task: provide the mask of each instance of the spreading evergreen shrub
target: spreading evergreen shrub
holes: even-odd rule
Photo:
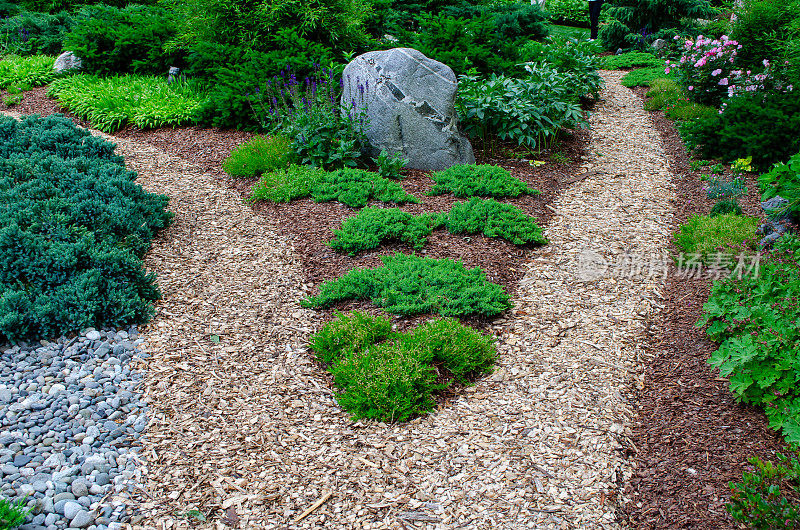
[[[375,317],[359,311],[355,311],[347,314],[336,312],[336,318],[311,337],[310,344],[311,349],[315,352],[318,360],[323,363],[329,365],[334,363],[344,356],[364,350],[373,345],[383,341],[393,335],[391,322],[384,317],[379,316]]]
[[[543,236],[540,228],[532,217],[526,214],[516,206],[501,203],[491,199],[485,199],[474,198],[467,202],[456,203],[452,208],[445,221],[445,225],[450,232],[456,234],[466,233],[471,234],[480,233],[488,237],[499,237],[507,240],[516,245],[533,244],[546,244],[547,240]]]
[[[545,9],[553,23],[587,28],[590,26],[588,1],[584,0],[550,0],[545,4]]]
[[[382,257],[384,265],[376,268],[354,269],[338,279],[322,283],[319,295],[305,300],[301,304],[305,307],[328,307],[338,302],[352,299],[369,300],[374,304],[396,314],[438,313],[443,316],[483,315],[494,316],[511,307],[508,296],[500,286],[487,281],[484,272],[478,268],[466,269],[463,263],[445,259],[437,260],[398,253],[393,256]]]
[[[614,0],[607,9],[608,14],[614,22],[600,28],[599,37],[607,49],[626,48],[635,45],[641,47],[648,45],[658,38],[663,38],[669,36],[663,32],[672,28],[682,28],[685,19],[711,18],[712,10],[709,0]]]
[[[176,24],[170,12],[160,7],[131,4],[121,8],[101,4],[84,8],[75,14],[75,24],[64,39],[64,49],[72,51],[82,59],[82,67],[85,72],[106,75],[117,73],[153,74],[166,75],[169,67],[181,64],[181,54],[176,51],[167,52],[164,45],[176,35]]]
[[[286,138],[279,135],[268,136],[257,136],[235,148],[224,162],[222,167],[226,174],[235,177],[255,177],[265,173],[287,168],[291,159],[291,142]]]
[[[311,189],[311,196],[317,202],[338,201],[352,208],[360,208],[366,205],[370,199],[400,204],[409,203],[418,203],[419,200],[405,192],[400,184],[381,177],[377,173],[356,169],[346,168],[336,171],[322,174]]]
[[[403,333],[393,332],[389,321],[382,317],[372,317],[360,312],[353,312],[347,315],[340,314],[311,338],[311,346],[320,360],[327,363],[337,385],[337,402],[356,419],[365,418],[383,421],[403,421],[434,408],[433,393],[448,387],[455,381],[465,384],[476,376],[490,372],[497,356],[493,338],[464,326],[454,319],[441,319],[423,324],[408,332]]]
[[[486,165],[454,165],[447,169],[431,173],[431,178],[436,183],[428,194],[435,195],[451,193],[457,197],[472,197],[476,196],[501,197],[517,197],[522,194],[528,194],[535,195],[540,193],[517,178],[512,176],[510,172],[502,167],[484,164]]]
[[[432,362],[446,369],[455,380],[463,384],[475,376],[490,372],[497,356],[493,338],[461,324],[456,319],[447,318],[436,320],[420,325],[409,333],[401,335],[401,342],[405,348],[416,351],[425,362]]]
[[[434,367],[423,362],[415,352],[393,343],[380,343],[372,346],[365,350],[345,357],[331,367],[335,385],[340,389],[336,396],[341,407],[351,413],[354,419],[362,418],[393,422],[406,420],[411,417],[431,410],[435,405],[432,395],[435,390],[443,389],[442,385],[436,385],[436,372]]]
[[[764,169],[777,162],[784,162],[800,149],[800,137],[797,133],[800,128],[800,99],[794,91],[786,93],[757,93],[737,96],[729,99],[723,113],[710,114],[698,120],[686,122],[680,127],[681,134],[690,149],[697,149],[697,154],[705,158],[715,158],[725,161],[731,161],[752,156],[753,164],[759,168]]]
[[[144,271],[141,260],[156,232],[169,224],[172,215],[166,211],[168,197],[146,192],[134,182],[136,174],[125,169],[122,158],[113,154],[113,145],[76,127],[60,115],[43,118],[35,116],[18,121],[0,116],[0,322],[0,341],[50,337],[89,327],[118,327],[147,321],[153,314],[151,303],[160,296],[153,274]]]
[[[742,214],[742,209],[736,199],[721,199],[712,208],[709,215],[711,217],[719,215],[726,215],[730,214],[738,216]]]
[[[764,59],[772,61],[780,61],[791,58],[787,56],[789,40],[800,38],[800,2],[796,0],[761,0],[755,1],[749,0],[737,12],[737,19],[731,30],[731,38],[742,45],[737,57],[737,64],[745,68],[760,68]]]
[[[360,252],[378,247],[385,241],[400,241],[409,245],[416,249],[422,248],[427,241],[427,237],[442,221],[440,215],[432,214],[423,214],[418,216],[393,208],[372,207],[362,209],[357,215],[342,222],[341,228],[333,230],[335,238],[328,243],[334,250],[347,253],[354,256]]]

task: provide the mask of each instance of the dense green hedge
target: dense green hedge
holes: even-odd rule
[[[156,232],[169,224],[172,215],[166,211],[168,197],[147,193],[134,182],[136,174],[124,168],[123,159],[113,153],[113,145],[76,127],[60,115],[43,118],[32,116],[19,121],[0,116],[0,326],[0,340],[16,340],[37,337],[50,337],[87,327],[118,326],[147,321],[152,315],[151,302],[160,297],[154,275],[145,272],[141,260]]]

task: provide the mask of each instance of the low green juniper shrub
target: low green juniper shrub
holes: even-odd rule
[[[726,509],[733,519],[754,529],[763,530],[800,528],[800,509],[795,502],[800,484],[800,463],[796,457],[788,457],[778,452],[778,464],[755,457],[748,460],[754,467],[752,472],[744,471],[742,483],[729,483],[731,491],[731,501],[726,505]],[[789,500],[781,491],[781,486],[786,486],[793,491],[793,501]]]
[[[706,330],[709,337],[720,345],[707,362],[719,370],[720,376],[728,378],[731,391],[743,402],[763,407],[772,428],[781,431],[789,443],[800,444],[800,374],[797,345],[800,341],[800,327],[796,325],[800,315],[800,241],[796,236],[784,235],[775,244],[774,249],[762,255],[758,265],[740,275],[736,274],[714,284],[708,302],[703,306],[704,314],[698,326],[708,326]]]
[[[419,203],[418,199],[407,193],[399,183],[383,178],[376,173],[358,169],[345,168],[337,171],[323,173],[311,188],[311,196],[317,202],[338,201],[352,208],[360,208],[365,206],[370,199],[399,204],[410,203]]]
[[[545,9],[551,22],[555,24],[561,24],[574,27],[590,27],[588,2],[585,0],[549,0],[546,5]]]
[[[687,253],[700,255],[704,260],[712,259],[714,253],[721,249],[722,252],[733,253],[731,249],[740,247],[743,243],[754,248],[754,239],[756,230],[761,221],[757,218],[727,214],[708,216],[694,215],[685,223],[680,226],[680,233],[675,236],[675,243]]]
[[[263,173],[258,183],[254,186],[250,197],[251,201],[263,200],[274,202],[289,202],[293,200],[310,196],[312,188],[325,175],[325,171],[311,166],[292,165],[285,169],[277,169]]]
[[[322,308],[347,300],[367,300],[391,313],[406,315],[428,313],[437,313],[443,316],[462,316],[471,315],[496,316],[512,306],[509,297],[500,286],[487,281],[484,273],[480,268],[467,269],[463,263],[445,259],[431,259],[398,253],[382,258],[384,265],[379,267],[354,269],[340,278],[321,284],[319,295],[302,301],[304,307]]]
[[[383,316],[374,316],[358,311],[354,311],[347,314],[336,312],[336,318],[311,337],[310,346],[316,354],[318,361],[330,366],[344,356],[357,352],[361,352],[371,346],[387,339],[393,335],[391,322]]]
[[[526,214],[518,207],[498,202],[492,199],[485,199],[473,198],[469,201],[454,204],[446,219],[445,224],[448,230],[454,234],[466,233],[471,234],[480,233],[488,237],[500,237],[516,245],[535,244],[546,244],[547,240],[543,237],[541,229],[536,223],[534,218]]]
[[[540,193],[519,179],[512,176],[510,172],[502,167],[484,164],[485,165],[455,165],[445,170],[433,172],[430,177],[435,183],[428,195],[439,195],[451,193],[457,197],[467,197],[484,196],[501,198],[506,197],[517,197],[523,194],[536,195]]]
[[[226,174],[235,177],[255,177],[265,173],[287,168],[291,160],[291,143],[286,137],[278,135],[266,136],[259,135],[236,147],[225,161],[222,167]]]
[[[386,241],[399,241],[409,245],[416,249],[421,249],[427,241],[427,236],[442,223],[441,216],[434,214],[424,214],[417,216],[403,211],[397,208],[368,207],[363,209],[355,216],[343,221],[340,229],[333,230],[335,238],[328,243],[334,250],[354,256],[360,252],[376,248]]]
[[[60,116],[41,118],[34,116],[19,121],[3,116],[0,121],[0,340],[12,341],[53,336],[90,327],[118,327],[147,321],[153,314],[152,302],[161,297],[153,274],[145,272],[141,260],[156,233],[168,225],[173,215],[166,210],[168,197],[145,192],[135,181],[137,175],[125,168],[122,158],[113,154],[113,145],[74,126],[71,121]]]
[[[465,384],[473,377],[491,372],[497,356],[493,338],[461,324],[453,318],[444,318],[435,320],[421,325],[401,337],[401,342],[404,347],[418,352],[425,362],[432,362],[444,368],[458,383]]]
[[[330,370],[334,377],[334,383],[340,389],[335,396],[341,407],[352,414],[354,420],[363,418],[389,422],[404,421],[413,416],[428,412],[434,408],[433,392],[441,389],[446,385],[436,385],[436,370],[432,365],[424,363],[413,350],[409,350],[390,342],[373,345],[362,351],[345,357],[331,366]]]
[[[352,414],[354,419],[366,418],[381,421],[404,421],[414,416],[430,411],[434,406],[433,393],[448,388],[454,381],[466,385],[476,377],[491,372],[497,356],[493,338],[463,325],[453,318],[439,319],[422,324],[414,329],[403,333],[392,331],[391,323],[385,317],[375,317],[357,311],[347,314],[337,313],[336,318],[311,337],[310,344],[318,359],[328,365],[338,389],[337,400],[340,406]]]

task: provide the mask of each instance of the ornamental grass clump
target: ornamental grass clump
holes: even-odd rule
[[[434,229],[442,224],[441,215],[433,214],[423,214],[418,216],[393,208],[372,207],[362,209],[357,215],[342,222],[341,228],[333,231],[335,238],[328,243],[332,249],[354,256],[360,252],[376,248],[386,241],[400,241],[416,249],[421,249],[427,241],[427,237]]]
[[[202,85],[196,82],[181,80],[170,83],[165,79],[155,76],[129,75],[107,77],[85,74],[80,74],[55,80],[48,89],[47,94],[59,100],[60,104],[80,117],[88,120],[99,130],[110,133],[130,124],[142,129],[184,125],[196,123],[206,96]]]
[[[226,174],[235,177],[255,177],[268,172],[286,168],[291,160],[291,143],[286,137],[278,135],[268,136],[258,136],[236,147],[225,161],[222,167]]]
[[[310,345],[319,360],[327,364],[337,387],[336,397],[340,406],[352,414],[354,420],[364,418],[379,421],[404,421],[434,409],[434,393],[450,387],[453,383],[467,384],[476,377],[491,372],[497,355],[493,337],[469,328],[450,318],[433,320],[404,333],[392,331],[391,323],[384,317],[375,317],[356,311],[348,314],[337,313],[336,318],[311,337]]]
[[[346,300],[367,300],[391,313],[404,315],[434,313],[444,316],[465,316],[470,315],[495,316],[512,307],[510,299],[501,286],[488,282],[484,273],[480,268],[467,269],[463,263],[445,259],[431,259],[399,253],[381,258],[385,265],[379,267],[354,269],[338,279],[321,284],[319,295],[302,301],[302,307],[324,308]]]
[[[480,196],[501,198],[506,197],[517,197],[523,194],[537,195],[541,192],[529,187],[526,183],[515,177],[507,170],[501,167],[492,165],[454,165],[447,169],[431,173],[431,178],[435,183],[428,195],[439,195],[450,193],[457,197],[471,197]]]
[[[534,218],[526,214],[522,210],[515,206],[498,202],[492,199],[485,199],[473,198],[469,202],[455,203],[445,220],[445,225],[452,234],[459,234],[463,233],[472,234],[480,233],[488,237],[497,237],[505,239],[515,245],[536,244],[542,245],[547,243],[540,228],[536,223]]]

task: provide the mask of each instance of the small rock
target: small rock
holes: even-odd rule
[[[94,522],[95,517],[93,513],[89,511],[85,510],[80,510],[71,520],[70,525],[75,528],[86,528]]]
[[[72,501],[67,501],[63,507],[63,514],[68,520],[72,521],[75,516],[80,512],[83,511],[83,507],[79,503]]]

